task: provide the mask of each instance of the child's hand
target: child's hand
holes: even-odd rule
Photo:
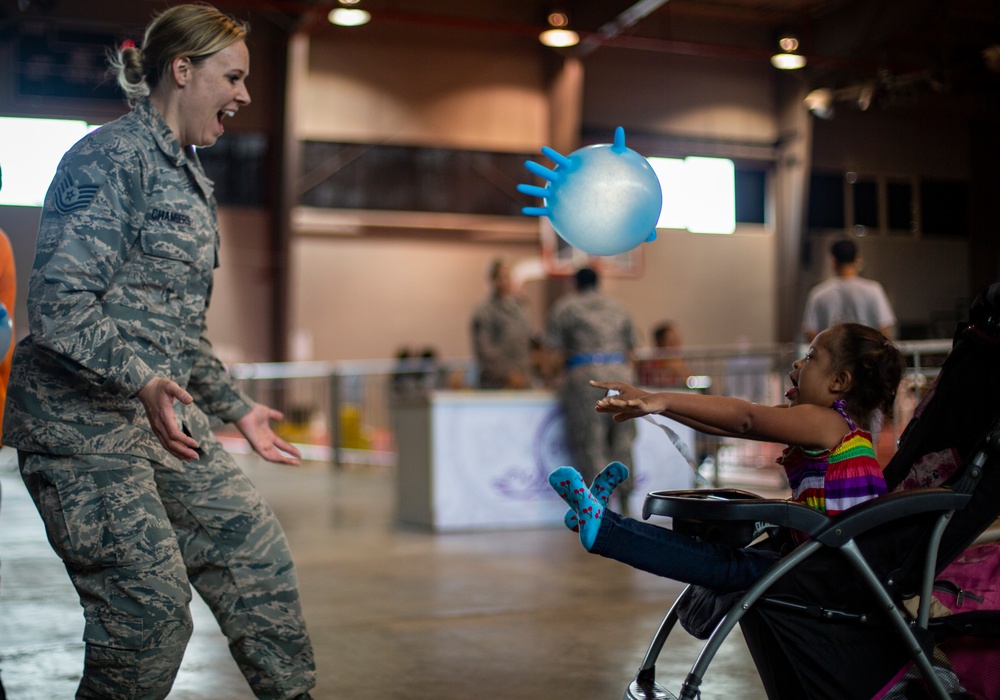
[[[641,398],[625,400],[617,396],[601,398],[596,405],[596,411],[603,413],[612,413],[615,421],[620,422],[652,414],[660,413],[662,409],[658,406],[656,401],[657,395],[651,394]]]
[[[616,422],[621,422],[653,413],[658,413],[662,408],[656,400],[657,394],[648,394],[627,384],[618,382],[600,382],[590,381],[591,385],[617,394],[606,396],[597,401],[596,410],[603,413],[612,413]]]
[[[604,390],[608,392],[617,392],[617,394],[613,397],[626,400],[638,398],[647,394],[643,391],[623,382],[607,382],[590,380],[590,385]]]

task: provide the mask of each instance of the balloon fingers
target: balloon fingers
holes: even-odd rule
[[[557,182],[561,177],[554,171],[532,161],[526,161],[525,167],[533,174],[551,182]]]
[[[549,216],[550,212],[549,208],[543,207],[522,207],[522,213],[526,215],[533,216]]]
[[[569,158],[561,154],[548,146],[544,146],[540,149],[542,153],[559,166],[566,167],[570,166],[571,162]]]
[[[622,152],[626,150],[625,139],[625,133],[623,127],[620,126],[615,129],[614,142],[612,148],[613,151],[618,152]]]
[[[517,187],[517,191],[534,197],[545,198],[549,195],[548,189],[528,184],[519,184]]]

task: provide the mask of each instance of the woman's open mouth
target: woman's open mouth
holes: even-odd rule
[[[230,118],[234,116],[236,112],[233,110],[226,109],[220,110],[217,114],[217,122],[222,129],[222,123],[224,118]]]

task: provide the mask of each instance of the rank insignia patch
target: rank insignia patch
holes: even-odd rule
[[[57,185],[54,198],[54,204],[57,211],[61,214],[67,214],[87,208],[92,203],[100,189],[100,184],[78,185],[71,174],[66,174]]]

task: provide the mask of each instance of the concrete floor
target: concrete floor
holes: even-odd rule
[[[336,469],[315,461],[293,470],[241,456],[241,462],[282,520],[296,557],[306,617],[315,647],[318,667],[317,700],[373,700],[380,697],[419,700],[494,698],[501,700],[618,700],[632,677],[661,618],[680,589],[679,585],[585,553],[573,535],[562,529],[454,534],[438,534],[397,527],[394,521],[394,476],[392,470],[373,468]],[[82,613],[61,564],[49,548],[38,516],[17,474],[11,450],[0,451],[0,553],[3,585],[0,600],[0,669],[10,700],[53,700],[73,697],[82,667]],[[252,698],[207,608],[198,600],[194,608],[195,631],[170,699],[239,700]],[[740,635],[726,641],[702,686],[703,698],[759,700],[765,697]],[[658,664],[658,676],[675,694],[702,645],[679,630],[670,638]]]

